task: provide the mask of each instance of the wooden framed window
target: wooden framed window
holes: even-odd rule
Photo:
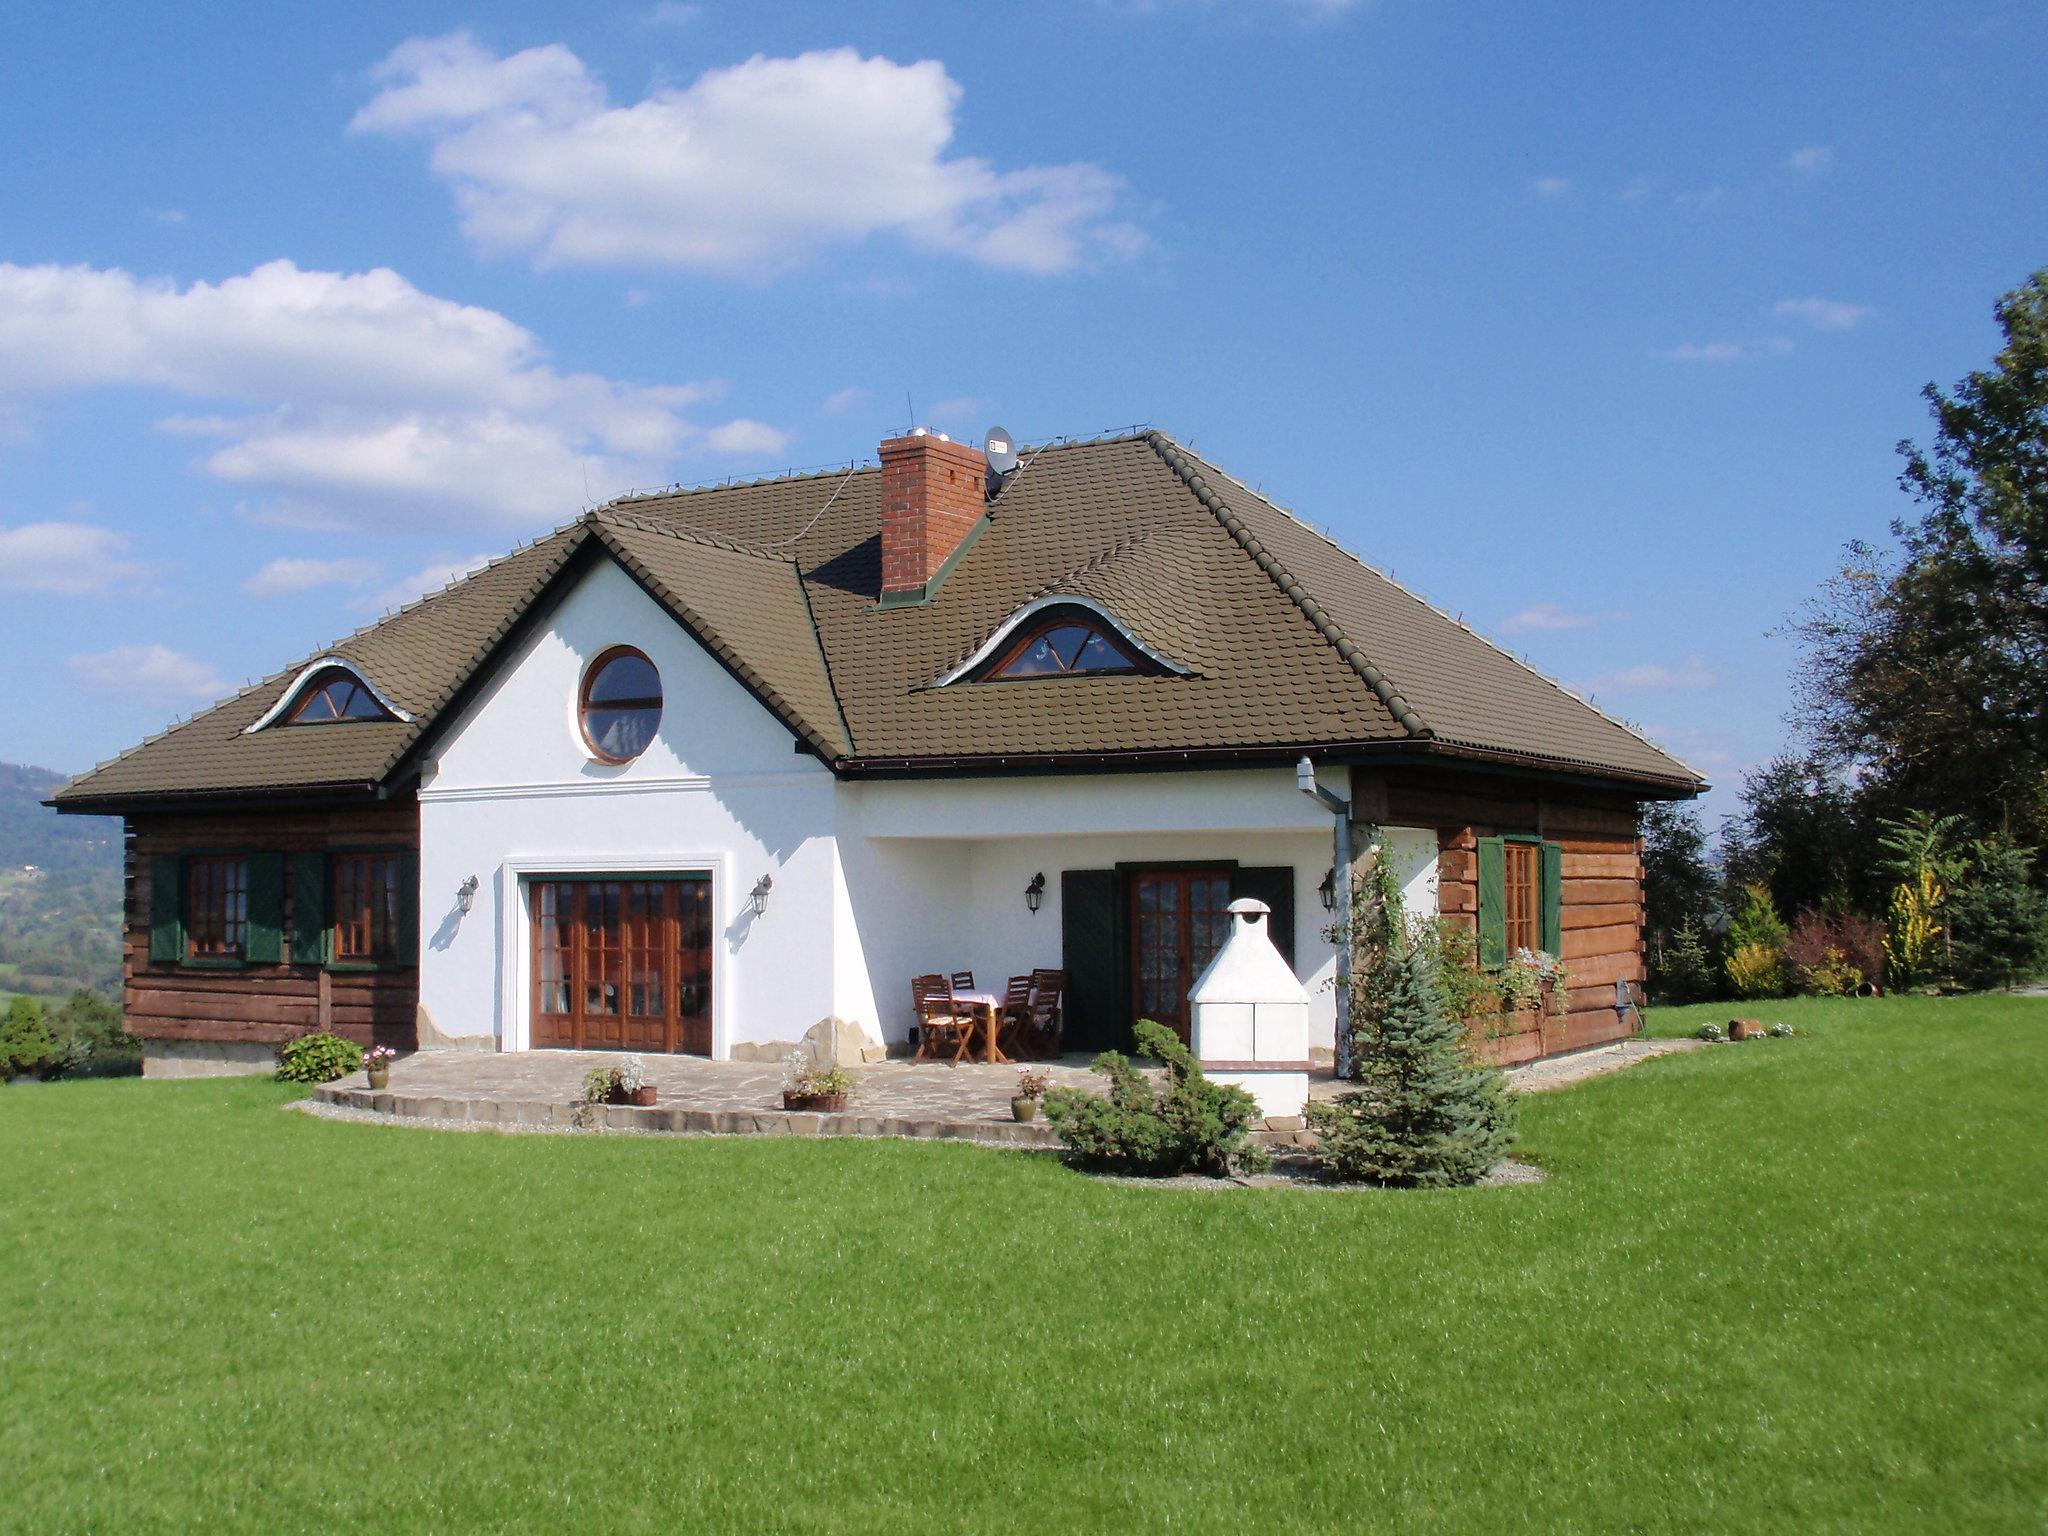
[[[398,960],[401,948],[401,856],[394,852],[340,853],[330,856],[332,959],[338,963],[389,964]]]
[[[1542,947],[1540,913],[1540,848],[1536,843],[1514,841],[1503,844],[1504,868],[1503,940],[1509,955],[1523,949],[1535,951]]]
[[[344,668],[334,667],[319,672],[308,682],[299,699],[282,723],[288,725],[328,724],[361,721],[388,721],[396,718],[358,677]]]
[[[630,646],[616,646],[602,653],[585,673],[579,704],[579,717],[585,740],[592,754],[602,762],[621,765],[638,757],[651,743],[660,722],[664,698],[659,673],[647,656]]]
[[[183,921],[188,957],[198,960],[240,961],[246,958],[249,936],[249,862],[245,856],[196,855],[185,858]]]
[[[1562,850],[1560,845],[1525,836],[1494,836],[1477,838],[1478,951],[1482,966],[1503,966],[1521,948],[1559,956],[1562,945]]]
[[[1154,672],[1158,666],[1134,647],[1113,625],[1086,607],[1050,608],[1029,624],[975,675],[978,681],[1026,680],[1059,676]]]

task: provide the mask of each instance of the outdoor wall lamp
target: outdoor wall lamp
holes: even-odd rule
[[[770,875],[764,874],[755,883],[750,893],[750,901],[753,913],[758,917],[764,914],[773,883]]]
[[[1333,866],[1325,875],[1318,888],[1321,905],[1326,912],[1334,912],[1336,907],[1335,871]]]
[[[456,900],[460,911],[465,914],[471,912],[476,892],[480,884],[479,878],[473,874],[462,881],[458,888]]]
[[[1046,886],[1046,877],[1042,871],[1034,875],[1025,889],[1025,898],[1028,910],[1035,913],[1040,909],[1042,899]]]

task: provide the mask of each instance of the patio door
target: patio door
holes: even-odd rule
[[[614,878],[553,878],[531,882],[533,997],[531,1042],[534,1046],[710,1054],[711,946],[710,883],[707,877],[630,876]]]
[[[1136,869],[1127,876],[1132,1021],[1148,1018],[1173,1029],[1185,1043],[1191,1038],[1187,994],[1228,936],[1231,919],[1227,909],[1233,897],[1231,869]]]

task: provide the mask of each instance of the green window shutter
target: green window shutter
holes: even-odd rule
[[[1068,1050],[1124,1049],[1129,1028],[1123,947],[1122,882],[1114,869],[1061,871],[1062,965],[1066,975],[1063,1029]]]
[[[1295,872],[1292,866],[1278,867],[1240,867],[1232,872],[1232,900],[1251,898],[1264,902],[1271,910],[1267,920],[1270,938],[1290,967],[1294,966],[1296,950]]]
[[[401,966],[416,966],[418,962],[419,892],[418,856],[415,851],[407,850],[397,854],[397,904],[396,963]]]
[[[1503,842],[1499,836],[1477,839],[1478,957],[1482,966],[1500,966],[1506,963],[1505,896],[1505,876]]]
[[[1546,842],[1541,846],[1541,947],[1551,956],[1560,956],[1561,950],[1562,848],[1557,844]]]
[[[150,957],[151,962],[178,962],[184,958],[185,943],[183,918],[184,884],[183,859],[178,855],[160,853],[151,856]]]
[[[290,859],[291,903],[291,960],[297,965],[322,965],[328,957],[328,925],[329,881],[327,856],[320,852],[297,852]]]
[[[278,964],[283,958],[284,856],[277,852],[253,852],[246,855],[247,873],[247,935],[244,953],[245,962],[251,964]]]

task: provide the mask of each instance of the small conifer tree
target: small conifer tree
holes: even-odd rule
[[[1338,1178],[1407,1186],[1441,1187],[1473,1183],[1501,1160],[1512,1143],[1513,1110],[1501,1072],[1475,1063],[1468,1053],[1464,1025],[1447,1011],[1428,957],[1418,947],[1404,945],[1383,950],[1374,984],[1356,988],[1352,1012],[1355,1088],[1328,1104],[1311,1104],[1308,1111],[1326,1168]]]

